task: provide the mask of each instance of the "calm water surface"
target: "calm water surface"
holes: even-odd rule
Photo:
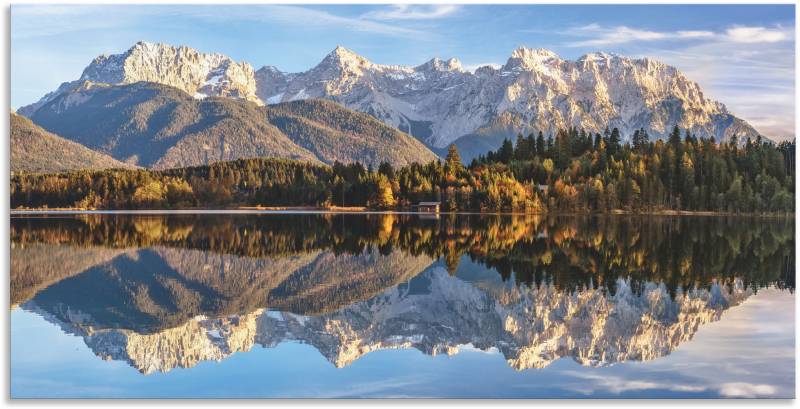
[[[794,220],[696,217],[541,217],[302,214],[185,214],[177,215],[80,215],[12,216],[11,223],[11,391],[12,397],[575,397],[794,397]]]

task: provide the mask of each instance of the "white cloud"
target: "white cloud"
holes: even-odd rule
[[[225,7],[200,5],[190,8],[175,6],[158,6],[148,5],[115,7],[106,5],[88,6],[76,6],[24,5],[11,8],[14,25],[11,38],[17,39],[46,36],[53,36],[75,31],[107,29],[119,29],[125,27],[136,27],[154,16],[161,17],[172,15],[206,20],[229,21],[252,21],[260,23],[274,22],[293,25],[301,24],[305,27],[333,28],[358,32],[366,32],[388,36],[421,39],[431,38],[430,33],[360,17],[349,17],[310,7],[282,5],[242,5]]]
[[[592,37],[588,39],[567,44],[574,47],[595,46],[601,45],[620,44],[633,42],[678,39],[692,39],[713,37],[715,33],[708,31],[701,31],[697,30],[685,31],[666,32],[638,29],[625,26],[607,27],[603,27],[597,24],[591,24],[585,26],[573,28],[569,33],[574,35]]]
[[[78,5],[65,6],[51,5],[25,5],[12,6],[11,11],[12,28],[11,33],[12,40],[16,40],[61,35],[78,31],[93,30],[118,30],[136,24],[142,16],[144,9],[125,9],[125,13],[120,13],[120,9],[104,9],[100,6]],[[104,18],[91,18],[100,15]]]
[[[283,5],[271,5],[249,6],[233,6],[222,9],[214,6],[199,8],[184,13],[182,8],[181,13],[199,18],[237,21],[242,20],[261,22],[275,22],[290,25],[302,24],[303,27],[332,28],[357,32],[366,32],[389,36],[422,39],[429,37],[429,33],[424,32],[397,25],[374,21],[360,17],[348,17],[322,10],[308,7]]]
[[[693,30],[687,31],[677,31],[676,33],[679,38],[704,38],[713,37],[714,33],[709,31]]]
[[[567,385],[567,388],[583,394],[590,395],[600,391],[609,392],[615,394],[622,394],[627,392],[651,390],[664,390],[678,392],[682,392],[697,393],[705,391],[707,388],[703,386],[678,383],[648,381],[640,379],[627,379],[623,376],[616,376],[609,374],[593,374],[582,371],[563,371],[563,374],[582,380],[583,382]]]
[[[725,33],[727,39],[734,42],[741,43],[769,43],[781,41],[788,39],[790,36],[786,31],[779,28],[775,29],[770,29],[765,27],[753,26],[738,26],[736,27],[728,28]]]
[[[663,390],[676,392],[699,393],[712,389],[718,389],[721,396],[729,398],[754,398],[771,396],[777,394],[777,387],[765,384],[754,384],[743,382],[735,382],[723,383],[717,388],[710,388],[706,386],[684,383],[676,383],[660,381],[650,381],[639,379],[628,379],[624,377],[607,374],[600,375],[588,374],[581,371],[564,371],[564,374],[586,381],[579,384],[570,384],[568,388],[587,395],[595,394],[598,390],[615,394],[622,394],[628,392],[652,390]]]
[[[581,37],[589,37],[585,40],[574,42],[567,44],[574,47],[623,44],[634,42],[665,40],[713,39],[717,41],[724,41],[738,43],[772,43],[787,40],[792,37],[792,31],[781,27],[771,28],[759,26],[735,26],[727,28],[724,32],[720,33],[704,30],[654,31],[623,26],[605,27],[594,23],[585,26],[575,27],[564,33]]]
[[[420,38],[425,36],[425,33],[415,30],[403,27],[373,21],[363,18],[358,18],[346,17],[315,9],[293,6],[276,6],[268,6],[264,13],[254,13],[260,18],[267,20],[278,20],[289,23],[295,23],[302,22],[306,25],[344,28],[353,31],[370,32],[383,35],[407,37],[411,36]]]
[[[720,394],[725,397],[736,398],[753,398],[774,395],[776,391],[776,388],[770,385],[760,384],[753,384],[741,382],[737,382],[735,383],[726,383],[721,386],[720,390]]]
[[[458,11],[459,6],[451,4],[419,5],[402,4],[390,6],[385,9],[373,11],[364,14],[362,17],[365,18],[381,20],[400,20],[423,19],[434,19],[446,17]]]

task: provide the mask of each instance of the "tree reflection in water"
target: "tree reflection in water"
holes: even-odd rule
[[[719,319],[722,312],[765,286],[794,289],[794,231],[792,219],[697,217],[556,217],[476,215],[442,215],[439,219],[397,214],[269,214],[185,215],[102,215],[13,217],[11,221],[11,303],[44,316],[67,332],[82,336],[97,355],[126,361],[144,373],[191,366],[204,359],[219,359],[257,344],[272,346],[289,339],[312,344],[336,366],[346,365],[369,351],[384,348],[416,348],[430,354],[457,352],[459,345],[470,344],[481,349],[498,348],[515,369],[542,367],[566,355],[586,365],[601,365],[620,361],[653,359],[665,355],[692,336],[701,324]]]

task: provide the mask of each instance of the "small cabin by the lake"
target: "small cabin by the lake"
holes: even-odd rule
[[[411,206],[420,212],[427,212],[438,213],[440,209],[440,202],[419,202],[417,205]]]
[[[537,188],[542,194],[547,195],[549,187],[547,184],[539,184],[538,183]]]

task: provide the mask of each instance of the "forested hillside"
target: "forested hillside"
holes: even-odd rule
[[[388,162],[395,166],[407,165],[415,162],[426,163],[437,158],[432,152],[416,139],[370,116],[346,109],[330,100],[308,100],[288,102],[269,106],[266,111],[269,122],[277,127],[297,144],[313,153],[322,161],[329,164],[336,162],[349,163],[355,160],[365,164],[376,166],[383,162]]]
[[[115,86],[85,82],[81,87],[54,98],[30,116],[34,122],[52,132],[123,161],[156,169],[203,165],[218,161],[244,158],[273,157],[331,164],[336,160],[346,163],[359,162],[376,166],[383,161],[402,167],[414,161],[427,162],[437,157],[419,141],[376,120],[371,116],[353,111],[329,101],[302,101],[266,107],[246,101],[217,97],[198,99],[178,89],[165,85],[144,82]]]
[[[67,140],[49,132],[34,124],[27,118],[11,112],[10,122],[11,172],[49,173],[67,170],[117,168],[132,168],[133,166],[116,160],[107,155],[93,151],[77,143]]]
[[[543,135],[519,137],[515,145],[507,139],[500,149],[474,160],[468,167],[463,165],[455,146],[451,146],[445,161],[434,161],[397,168],[384,162],[374,171],[358,163],[346,164],[336,162],[331,166],[280,159],[244,159],[203,166],[162,170],[128,170],[84,171],[46,175],[15,175],[11,182],[11,208],[73,207],[106,209],[265,206],[364,206],[380,209],[407,208],[418,201],[440,200],[445,211],[603,212],[622,210],[637,212],[656,212],[668,210],[759,213],[770,212],[792,212],[794,207],[794,143],[783,143],[777,146],[760,140],[749,141],[743,148],[731,143],[719,144],[709,139],[698,139],[688,133],[683,139],[676,128],[668,141],[651,142],[645,132],[636,132],[632,144],[621,144],[618,130],[592,135],[572,129],[559,131],[555,139],[545,139]]]
[[[591,210],[602,211],[620,208],[650,210],[666,209],[704,211],[791,211],[794,207],[794,142],[783,142],[777,146],[759,137],[740,146],[733,142],[718,144],[713,139],[699,138],[687,131],[683,133],[676,126],[667,140],[651,141],[645,130],[634,131],[631,143],[621,144],[622,137],[617,129],[594,135],[576,129],[560,130],[553,139],[545,139],[542,134],[519,135],[515,144],[507,139],[497,151],[491,151],[473,161],[472,168],[488,163],[506,165],[518,181],[550,186],[548,207],[564,210]]]

